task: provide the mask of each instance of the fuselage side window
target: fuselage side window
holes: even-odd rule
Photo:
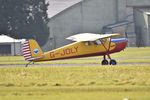
[[[86,40],[85,45],[88,46],[92,45],[92,42],[91,41],[87,41]]]
[[[95,43],[96,45],[100,45],[101,43],[101,41],[100,40],[96,40]]]
[[[87,46],[94,45],[98,45],[105,44],[106,41],[110,41],[110,38],[102,38],[104,39],[100,39],[93,41],[86,41],[85,44]]]

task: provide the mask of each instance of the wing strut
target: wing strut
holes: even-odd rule
[[[109,45],[108,46],[108,50],[107,48],[104,44],[104,42],[102,40],[101,38],[100,40],[103,46],[106,50],[106,55],[110,55],[109,54],[111,43],[111,39],[110,37]],[[109,58],[111,59],[110,56]]]

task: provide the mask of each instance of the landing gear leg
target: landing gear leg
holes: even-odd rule
[[[108,63],[108,60],[106,60],[106,55],[104,55],[104,58],[101,63],[103,65],[108,65],[109,61]]]
[[[110,60],[109,64],[112,65],[117,65],[117,64],[116,60],[112,59],[111,58],[109,54],[107,55]]]

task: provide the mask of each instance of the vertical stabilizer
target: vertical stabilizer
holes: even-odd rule
[[[40,47],[36,41],[31,39],[29,40],[24,42],[22,46],[22,53],[26,61],[32,61],[42,57],[43,53],[42,49]]]

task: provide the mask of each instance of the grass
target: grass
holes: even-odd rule
[[[14,100],[19,99],[24,100],[28,99],[29,100],[42,100],[40,99],[49,100],[71,100],[69,99],[76,100],[111,100],[123,100],[123,98],[128,98],[131,100],[149,100],[149,91],[145,90],[143,90],[143,88],[141,88],[135,87],[135,90],[134,91],[132,86],[132,91],[128,89],[126,89],[124,88],[123,90],[119,89],[123,87],[117,87],[115,88],[113,87],[112,91],[111,88],[106,87],[100,88],[102,87],[96,87],[96,89],[93,87],[89,88],[85,87],[78,87],[80,88],[75,87],[69,88],[70,89],[63,87],[64,88],[59,87],[55,88],[48,88],[48,89],[44,87],[42,88],[38,88],[32,87],[34,88],[24,88],[20,89],[20,88],[9,89],[9,94],[6,90],[5,92],[8,94],[6,96],[3,91],[3,96],[0,96],[2,100],[10,100],[10,99]],[[143,91],[137,91],[136,89],[138,89]],[[104,88],[106,89],[103,89]]]
[[[150,68],[147,64],[147,66],[135,66],[123,67],[125,66],[119,67],[120,66],[114,67],[111,66],[107,67],[108,66],[102,67],[42,67],[18,68],[20,67],[14,68],[1,68],[0,71],[1,75],[0,76],[0,86],[9,87],[23,87],[42,86],[87,86],[92,85],[96,86],[107,85],[140,85],[149,86],[150,84],[150,77],[149,79],[150,73]]]
[[[32,66],[27,68],[23,67],[16,66],[16,64],[24,64],[26,63],[21,56],[13,57],[0,57],[0,66],[5,64],[5,67],[0,67],[0,100],[31,100],[70,100],[70,99],[75,100],[122,100],[126,98],[129,100],[150,100],[150,48],[128,48],[123,52],[118,53],[111,56],[117,59],[119,64],[116,66],[104,66],[98,65],[100,61],[99,57],[85,58],[76,59],[59,61],[47,62],[43,62],[40,67],[39,65],[32,67]],[[66,67],[65,66],[61,67],[57,67],[58,64],[66,64],[70,65]],[[52,67],[48,67],[52,64],[56,65]],[[97,64],[93,66],[91,66],[87,64]],[[8,64],[11,64],[11,67],[7,67]],[[86,62],[86,66],[82,67]],[[45,64],[49,64],[49,66],[45,66]],[[75,66],[71,66],[71,64]]]

